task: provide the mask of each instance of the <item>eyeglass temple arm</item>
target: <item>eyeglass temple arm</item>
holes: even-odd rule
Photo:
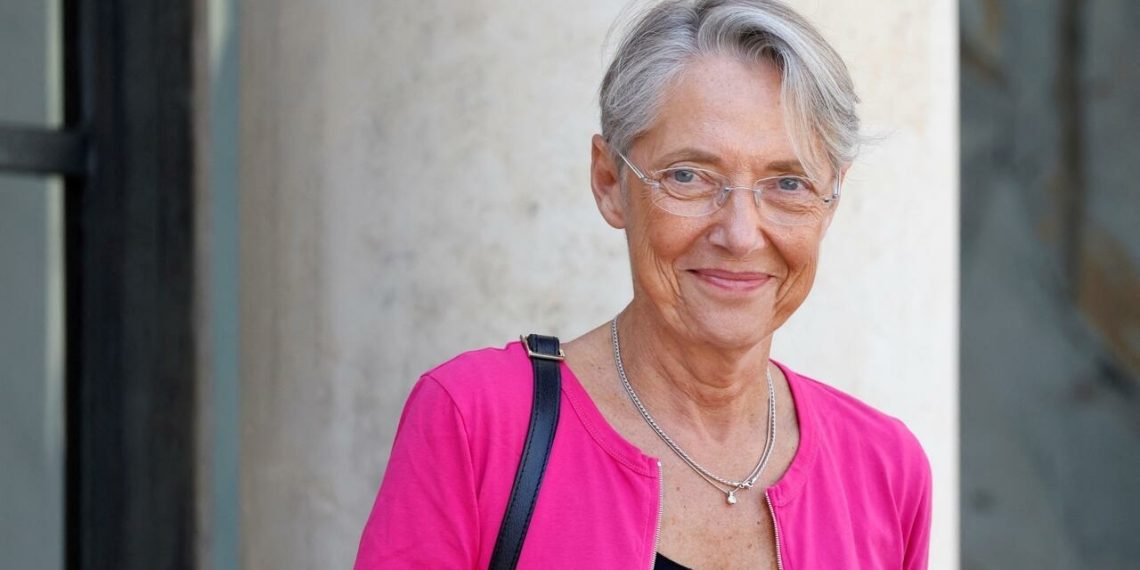
[[[840,198],[842,181],[837,175],[834,185],[833,192],[831,196],[825,200],[828,203],[834,202]]]
[[[614,151],[642,182],[646,184],[652,184],[654,181],[650,179],[622,153],[614,148]]]

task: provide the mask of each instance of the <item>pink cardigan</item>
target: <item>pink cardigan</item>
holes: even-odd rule
[[[500,349],[485,349],[463,354],[426,373],[415,386],[405,406],[384,478],[362,536],[355,566],[357,570],[389,568],[487,568],[507,501],[528,423],[532,388],[532,368],[519,342]],[[927,565],[931,503],[931,476],[928,461],[915,436],[900,422],[835,389],[781,367],[791,387],[801,430],[799,448],[786,474],[767,491],[777,528],[779,557],[784,570],[924,569]],[[519,562],[518,568],[649,569],[653,568],[662,491],[658,462],[622,438],[605,420],[568,367],[562,366],[562,410],[551,456]],[[763,500],[763,495],[747,493],[740,500]]]

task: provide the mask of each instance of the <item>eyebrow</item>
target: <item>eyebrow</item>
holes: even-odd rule
[[[669,152],[658,159],[658,163],[670,164],[681,159],[707,163],[718,166],[724,166],[719,155],[694,147],[685,147],[675,151]],[[764,167],[765,171],[800,175],[806,177],[806,170],[799,160],[791,159],[782,159],[768,162]]]
[[[766,170],[801,175],[806,177],[806,170],[798,160],[779,160],[770,162],[766,166]]]
[[[675,162],[681,159],[709,163],[716,165],[721,165],[721,158],[716,154],[693,147],[685,147],[666,154],[659,158],[658,162],[667,164]]]

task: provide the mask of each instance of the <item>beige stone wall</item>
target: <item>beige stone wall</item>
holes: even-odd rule
[[[603,69],[602,43],[622,3],[598,0],[538,5],[489,0],[457,2],[329,2],[247,0],[242,13],[242,562],[248,568],[348,567],[385,463],[403,399],[420,372],[463,349],[507,343],[521,332],[544,331],[570,338],[608,319],[629,299],[630,289],[622,235],[606,226],[594,208],[587,182],[590,135],[597,129],[596,88]],[[848,59],[862,93],[868,125],[882,137],[853,171],[842,208],[829,236],[814,296],[778,341],[778,356],[905,419],[927,447],[937,476],[934,568],[956,568],[956,81],[955,10],[950,0],[841,2],[799,1]]]
[[[861,109],[867,131],[877,139],[867,146],[849,173],[842,204],[825,242],[820,271],[812,295],[775,340],[774,355],[904,420],[922,442],[930,458],[935,477],[932,569],[958,568],[958,88],[957,3],[946,0],[911,2],[886,0],[852,3],[829,0],[801,0],[795,2],[818,26],[846,59],[863,102]]]

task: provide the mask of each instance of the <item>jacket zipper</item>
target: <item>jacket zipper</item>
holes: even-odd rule
[[[777,570],[783,570],[782,557],[780,547],[780,533],[777,520],[775,514],[774,507],[767,490],[766,489],[764,494],[770,513],[772,521],[775,539],[775,543]]]
[[[649,565],[649,570],[653,570],[656,564],[656,553],[660,535],[664,504],[663,505],[664,494],[663,468],[660,461],[657,462],[658,471],[659,505],[657,516],[653,545]]]

